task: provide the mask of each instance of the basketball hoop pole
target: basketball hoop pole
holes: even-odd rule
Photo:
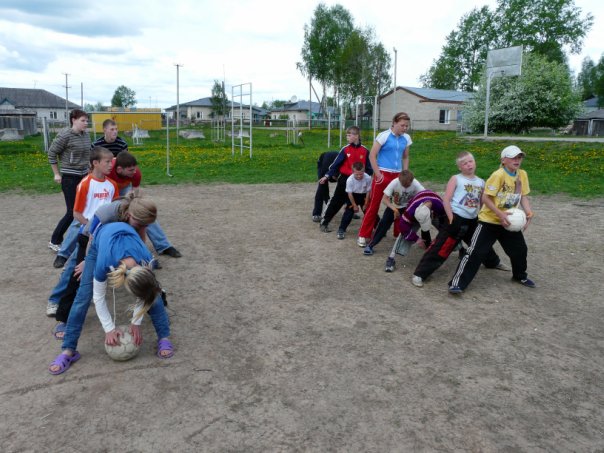
[[[493,73],[492,71],[488,71],[487,75],[486,96],[485,113],[484,134],[483,133],[484,138],[487,138],[488,132],[488,120],[490,104],[490,90],[491,80]]]

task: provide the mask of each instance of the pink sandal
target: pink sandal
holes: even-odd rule
[[[58,356],[54,360],[49,367],[49,368],[49,372],[54,375],[62,374],[64,372],[74,363],[82,356],[76,351],[75,351],[72,356],[65,354],[67,353],[62,353]],[[58,370],[54,371],[50,369],[54,365],[61,367]]]
[[[171,357],[174,355],[173,346],[173,345],[170,340],[166,339],[163,339],[158,341],[158,347],[157,356],[162,359],[166,359]],[[169,351],[169,354],[166,354],[162,355],[161,352],[163,351]]]

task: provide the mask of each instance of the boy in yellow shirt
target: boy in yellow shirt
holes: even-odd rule
[[[529,200],[527,195],[530,191],[527,172],[520,169],[521,164],[525,155],[518,146],[512,145],[505,148],[501,154],[501,167],[492,174],[486,182],[482,200],[483,204],[478,216],[478,226],[472,237],[470,246],[466,254],[459,263],[455,273],[449,284],[449,293],[454,294],[462,293],[471,282],[476,274],[482,262],[489,252],[495,241],[499,241],[505,253],[509,256],[512,267],[512,280],[530,288],[536,288],[535,284],[527,275],[527,257],[528,249],[522,231],[513,232],[506,229],[511,223],[506,219],[509,214],[506,210],[521,206],[526,213],[527,221],[524,230],[528,227],[533,216]]]

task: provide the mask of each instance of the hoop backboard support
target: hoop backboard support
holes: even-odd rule
[[[488,134],[488,119],[490,103],[490,91],[491,79],[495,77],[514,76],[521,76],[521,71],[523,50],[523,46],[517,46],[513,47],[490,50],[487,55],[487,67],[486,76],[487,82],[484,131],[484,137],[486,138]]]
[[[253,128],[253,117],[252,94],[252,83],[244,83],[242,84],[232,86],[231,113],[231,129],[232,155],[234,158],[235,150],[235,128],[238,123],[238,132],[240,155],[243,155],[243,148],[249,148],[249,158],[252,159],[253,142],[252,144]],[[248,111],[249,123],[249,129],[247,133],[249,140],[249,146],[244,145],[244,125],[245,119],[244,108]],[[243,103],[244,97],[248,99],[248,105],[245,107]],[[235,97],[239,100],[238,106],[235,106]]]

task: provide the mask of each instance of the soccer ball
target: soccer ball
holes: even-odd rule
[[[505,227],[508,231],[517,232],[522,230],[526,224],[527,219],[524,211],[517,208],[513,208],[506,211],[511,214],[507,218],[510,223],[510,226]]]
[[[105,349],[110,358],[116,361],[126,361],[131,359],[137,355],[140,349],[140,346],[135,345],[133,337],[129,330],[129,326],[119,326],[118,329],[122,331],[122,335],[120,335],[120,345],[116,346],[113,346],[105,344]]]

